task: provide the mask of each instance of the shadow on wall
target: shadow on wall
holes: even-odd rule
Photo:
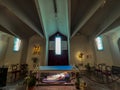
[[[120,54],[120,37],[118,40],[118,44],[119,52]]]

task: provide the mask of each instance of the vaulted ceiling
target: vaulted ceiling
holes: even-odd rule
[[[46,38],[46,39],[53,34],[57,32],[59,32],[65,35],[70,39],[76,35],[78,32],[80,35],[84,35],[88,37],[99,35],[112,29],[120,25],[120,0],[0,0],[0,31],[2,31],[19,37],[25,39],[23,38],[28,38],[36,34],[40,35],[42,38]]]

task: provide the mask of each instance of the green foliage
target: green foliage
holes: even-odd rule
[[[76,80],[75,85],[77,89],[79,89],[80,83],[80,77],[79,72],[76,72]]]
[[[31,76],[28,82],[28,87],[31,87],[35,86],[36,82],[36,78],[33,76]]]
[[[28,87],[32,87],[35,86],[36,82],[36,77],[33,75],[29,75],[25,78],[24,83],[24,84],[28,86]]]

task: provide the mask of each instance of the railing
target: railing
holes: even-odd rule
[[[99,65],[95,65],[93,69],[90,70],[92,71],[87,72],[86,75],[89,79],[98,83],[104,84],[113,83],[120,79],[120,67],[116,66],[109,66],[105,64],[97,64]]]

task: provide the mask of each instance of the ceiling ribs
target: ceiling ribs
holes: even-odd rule
[[[112,7],[111,11],[113,12],[110,12],[109,16],[107,16],[107,17],[103,22],[95,33],[94,36],[97,36],[103,33],[104,31],[105,33],[105,29],[106,31],[108,27],[113,24],[116,20],[120,18],[120,13],[119,9],[120,11],[119,1],[117,2],[115,2],[114,6],[116,7]],[[112,14],[111,15],[111,13],[112,13]]]
[[[57,16],[57,11],[56,0],[53,0],[54,10],[54,11]]]
[[[0,22],[0,31],[7,33],[14,36],[15,35],[17,35],[15,33],[10,30],[8,30],[8,28],[2,25],[1,24]]]
[[[120,23],[120,17],[110,25],[107,29],[102,32],[102,34],[107,32],[111,30],[115,30],[113,29],[119,27]]]
[[[11,24],[13,23],[8,21],[11,21],[7,19],[8,18],[4,16],[7,16],[3,13],[10,13],[7,15],[10,16],[12,15],[16,17],[14,18],[16,18],[21,22],[22,22],[15,14],[8,10],[8,8],[7,8],[3,5],[0,4],[0,6],[4,8],[4,10],[2,10],[6,12],[3,12],[0,14],[0,19],[1,17],[0,21],[1,19],[0,23],[2,27],[3,26],[5,29],[6,27],[6,31],[7,30],[15,36],[20,38],[24,38],[24,36],[21,32],[21,34],[19,33],[15,33],[18,31],[15,29],[15,25]],[[25,23],[24,22],[24,24],[25,24]],[[27,36],[27,35],[26,34],[26,36]]]
[[[0,26],[4,28],[4,29],[1,30],[1,31],[5,29],[5,31],[7,31],[11,33],[12,35],[20,37],[20,36],[13,32],[15,31],[11,30],[13,29],[9,23],[7,21],[4,14],[2,14],[4,13],[0,13]],[[5,12],[6,8],[0,5],[0,11],[2,12],[1,8],[2,9],[3,9]]]
[[[38,0],[35,0],[35,3],[38,14],[41,25],[42,29],[46,39],[47,41],[47,38],[45,32],[45,28],[44,28],[42,19],[41,12],[40,8],[38,2],[39,4]]]
[[[68,36],[69,34],[68,38],[70,39],[70,35],[71,31],[70,29],[71,23],[71,0],[68,0]]]
[[[37,33],[39,34],[37,35],[40,35],[43,39],[43,36],[38,30],[26,16],[20,12],[18,12],[20,11],[16,9],[18,8],[15,8],[11,5],[8,3],[7,4],[3,2],[1,2],[2,6],[6,7],[9,11],[13,13],[16,17],[29,27]]]
[[[103,4],[104,3],[103,0],[98,0],[97,2],[90,10],[85,16],[85,18],[84,16],[82,21],[79,21],[79,23],[75,30],[74,31],[71,36],[71,38],[84,26],[87,22],[95,13]]]

